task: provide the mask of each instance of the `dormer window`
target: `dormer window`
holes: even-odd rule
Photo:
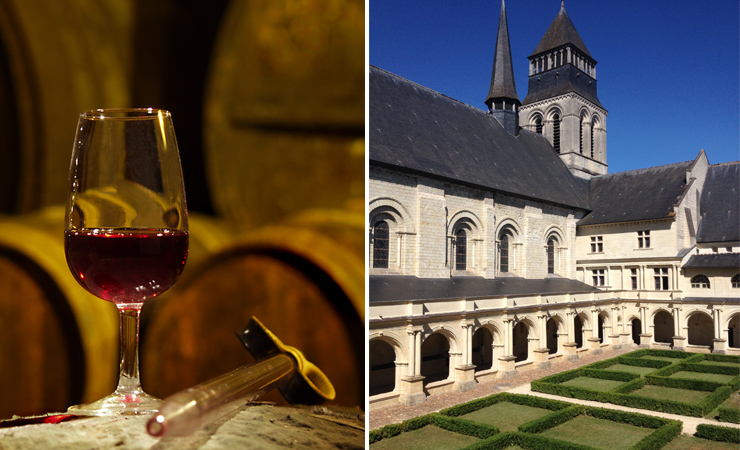
[[[694,289],[710,289],[710,282],[708,278],[704,275],[699,274],[691,278],[691,287]]]

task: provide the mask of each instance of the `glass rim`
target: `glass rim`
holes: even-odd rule
[[[79,118],[88,120],[123,119],[129,120],[140,119],[148,119],[157,118],[162,116],[171,117],[171,113],[167,110],[155,108],[98,108],[100,109],[89,110],[81,113]]]

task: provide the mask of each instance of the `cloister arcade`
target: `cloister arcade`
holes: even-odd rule
[[[454,389],[462,391],[476,388],[478,382],[489,379],[515,377],[520,371],[546,369],[556,359],[577,360],[583,352],[597,353],[608,347],[637,346],[645,348],[671,348],[688,351],[740,354],[740,306],[689,305],[640,303],[621,300],[617,302],[604,302],[587,305],[554,305],[550,308],[540,308],[518,311],[513,314],[509,311],[477,315],[453,314],[442,317],[384,323],[379,327],[371,325],[369,346],[371,407],[396,403],[415,404],[436,392]]]

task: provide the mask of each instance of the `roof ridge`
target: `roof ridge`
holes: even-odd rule
[[[400,80],[404,81],[408,83],[445,98],[453,102],[487,115],[487,113],[481,109],[441,93],[435,90],[420,84],[401,76],[382,68],[373,65],[369,65],[369,69],[370,68],[376,69],[389,75]]]
[[[731,161],[729,162],[720,163],[714,164],[710,164],[709,166],[710,168],[715,167],[723,166],[734,165],[740,164],[740,161]]]
[[[602,175],[595,178],[609,177],[608,176],[624,174],[630,173],[645,172],[657,169],[663,168],[667,168],[671,166],[677,166],[686,164],[690,164],[694,162],[694,160],[687,161],[683,161],[656,166],[646,167],[647,168],[634,169],[620,172],[616,172]]]

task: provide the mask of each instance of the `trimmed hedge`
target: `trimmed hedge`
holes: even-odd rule
[[[736,376],[740,375],[740,366],[729,366],[710,365],[698,363],[685,363],[681,365],[685,368],[684,370],[692,372],[705,373],[720,374],[725,375]]]
[[[656,368],[657,369],[663,368],[672,364],[674,364],[668,361],[641,358],[624,356],[620,356],[615,359],[621,364],[640,367]]]
[[[718,420],[724,422],[736,423],[740,424],[740,409],[720,406],[719,409]]]
[[[646,355],[649,356],[664,357],[678,359],[686,359],[697,354],[688,352],[672,350],[650,349],[646,349]]]
[[[716,441],[740,444],[740,429],[713,425],[699,424],[696,431],[695,436],[701,438]]]
[[[731,363],[740,364],[740,356],[733,355],[717,354],[704,354],[704,359],[709,361]]]
[[[449,431],[482,439],[487,439],[499,433],[498,428],[488,425],[468,420],[446,416],[437,413],[433,413],[403,421],[399,424],[395,424],[387,425],[379,429],[370,431],[369,436],[369,443],[371,444],[387,438],[393,437],[405,432],[416,430],[432,424]]]
[[[443,415],[456,417],[471,413],[500,402],[507,402],[544,409],[553,410],[563,409],[572,405],[570,403],[538,397],[526,395],[521,395],[506,393],[499,393],[441,410],[439,413]]]
[[[632,381],[635,379],[640,378],[641,375],[627,372],[612,371],[600,369],[593,369],[583,368],[581,373],[584,376],[592,378],[626,382]]]
[[[579,405],[575,405],[555,412],[521,425],[518,428],[519,431],[525,433],[539,433],[546,430],[569,421],[575,417],[584,413],[585,407]]]
[[[508,448],[512,445],[517,445],[523,448],[531,450],[599,450],[592,447],[568,442],[533,434],[527,434],[519,432],[506,432],[489,439],[475,443],[462,450],[504,450]]]
[[[661,377],[654,375],[646,375],[645,379],[652,385],[663,386],[673,388],[699,391],[712,392],[723,386],[727,386],[726,384],[715,382],[702,380],[683,378],[675,378]]]

